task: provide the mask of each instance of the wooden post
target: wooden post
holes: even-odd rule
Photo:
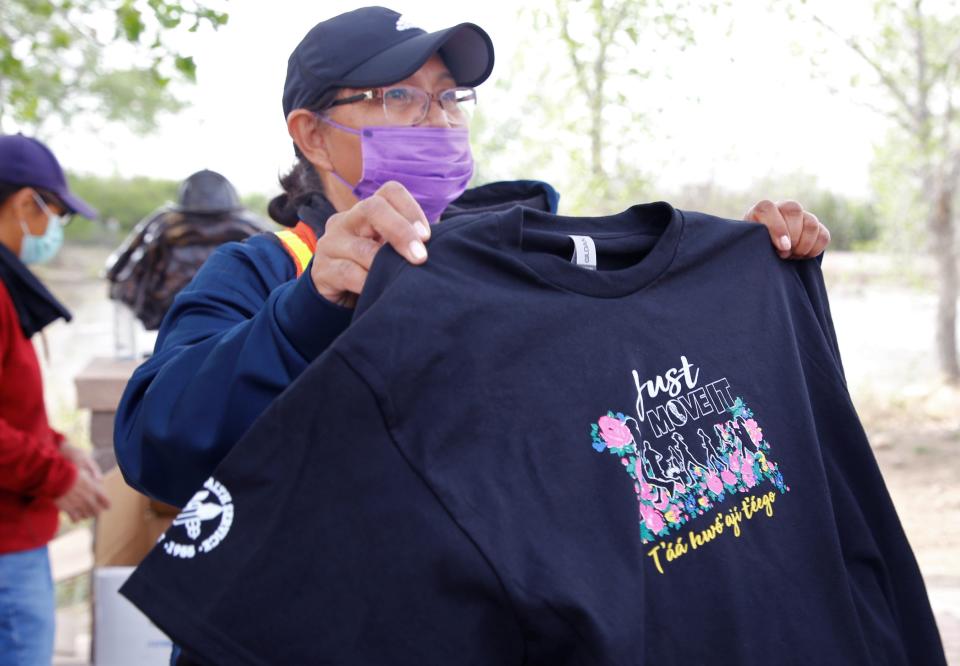
[[[75,380],[78,408],[91,409],[91,439],[94,447],[93,456],[100,467],[105,473],[116,465],[113,444],[113,424],[117,408],[128,379],[139,364],[140,360],[104,358],[93,358],[88,365],[79,373]]]

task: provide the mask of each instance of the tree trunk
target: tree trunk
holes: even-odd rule
[[[957,330],[956,326],[958,290],[958,267],[953,212],[953,204],[955,192],[952,188],[941,183],[933,189],[935,195],[928,221],[932,250],[936,265],[938,280],[938,296],[935,338],[939,365],[945,379],[949,384],[956,385],[960,384],[960,365],[958,361],[956,338]]]

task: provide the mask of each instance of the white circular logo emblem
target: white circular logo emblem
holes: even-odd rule
[[[197,492],[173,521],[171,527],[158,539],[167,555],[187,559],[195,557],[199,553],[208,553],[223,541],[232,525],[234,514],[234,507],[230,493],[223,485],[211,477],[204,484],[203,489]]]

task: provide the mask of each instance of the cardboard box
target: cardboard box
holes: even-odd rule
[[[131,566],[119,567],[97,567],[93,573],[94,627],[93,650],[94,666],[168,666],[173,643],[134,606],[117,592],[135,568]]]
[[[98,567],[119,566],[137,566],[156,543],[161,534],[167,529],[179,510],[175,507],[151,500],[128,486],[123,479],[119,469],[115,468],[104,476],[104,486],[112,507],[99,515],[96,524],[94,544],[94,565]]]

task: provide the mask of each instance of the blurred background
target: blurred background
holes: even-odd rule
[[[960,378],[956,324],[960,135],[960,3],[947,1],[777,1],[538,0],[534,3],[393,1],[390,6],[427,31],[471,20],[490,32],[498,53],[493,77],[478,90],[479,105],[472,127],[477,183],[514,178],[546,179],[561,192],[561,212],[580,215],[614,212],[639,201],[664,199],[684,208],[739,218],[759,199],[797,199],[830,229],[833,239],[823,263],[849,386],[920,564],[952,663],[960,664]],[[94,357],[138,356],[152,349],[152,337],[108,300],[104,269],[108,257],[139,221],[176,198],[178,183],[198,169],[215,169],[234,183],[246,207],[264,217],[268,199],[279,192],[278,179],[294,162],[279,101],[289,52],[315,22],[358,6],[353,2],[104,0],[4,0],[0,7],[0,133],[24,132],[48,143],[68,170],[72,190],[101,210],[97,223],[78,219],[67,229],[67,244],[56,261],[37,270],[43,281],[75,312],[75,322],[50,326],[43,361],[50,419],[76,443],[91,447],[91,414],[78,403],[75,380]],[[65,523],[54,565],[58,581],[58,657],[64,663],[86,663],[91,638],[89,525]]]

